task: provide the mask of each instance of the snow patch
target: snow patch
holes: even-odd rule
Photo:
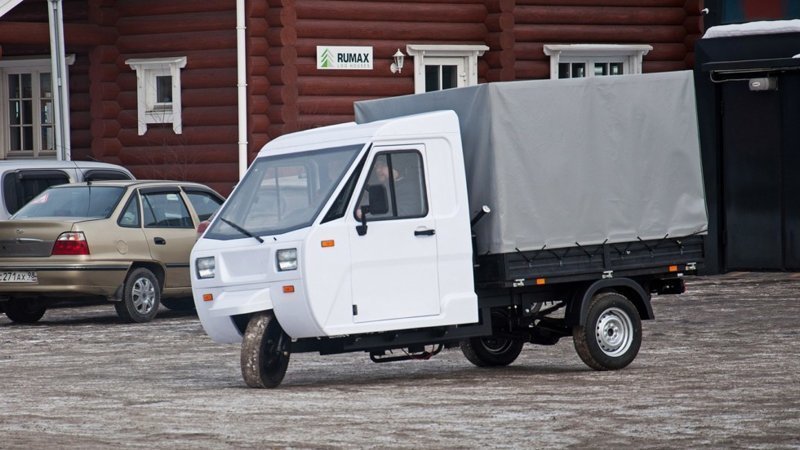
[[[788,33],[800,33],[800,19],[792,20],[760,21],[739,24],[723,25],[709,28],[703,37],[704,39],[708,38],[731,37],[751,35]]]

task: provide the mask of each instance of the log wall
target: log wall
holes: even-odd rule
[[[414,93],[413,59],[409,57],[401,74],[390,73],[393,52],[410,44],[485,44],[491,48],[479,59],[479,82],[549,78],[549,58],[543,53],[543,44],[590,43],[650,44],[655,48],[644,58],[644,72],[686,69],[693,66],[694,44],[702,32],[700,0],[246,0],[248,155],[250,161],[268,140],[289,132],[352,120],[352,101]],[[121,164],[131,169],[137,177],[186,179],[206,183],[226,195],[238,178],[235,4],[232,0],[65,0],[67,51],[78,56],[70,71],[73,155],[77,159],[95,159]],[[175,136],[170,126],[150,125],[144,137],[137,134],[136,73],[123,62],[128,58],[187,56],[187,66],[182,70],[183,134]],[[0,20],[0,40],[4,55],[48,54],[46,0],[27,0]],[[317,70],[315,48],[319,45],[373,46],[373,70]]]

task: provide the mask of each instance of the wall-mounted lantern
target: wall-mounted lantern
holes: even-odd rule
[[[393,56],[394,62],[391,64],[390,69],[392,73],[401,73],[403,67],[405,54],[404,55],[399,48]]]

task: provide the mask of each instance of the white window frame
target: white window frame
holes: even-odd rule
[[[56,81],[52,76],[52,66],[50,57],[36,56],[34,57],[6,57],[0,60],[0,107],[0,129],[2,136],[0,154],[0,159],[6,159],[10,156],[15,157],[37,158],[42,157],[56,157],[56,150],[41,150],[41,110],[40,83],[39,74],[44,73],[51,74],[51,88],[55,96]],[[13,74],[32,74],[32,89],[33,93],[32,102],[33,125],[35,131],[33,135],[33,151],[16,151],[12,153],[10,149],[10,135],[4,131],[10,124],[10,118],[7,77]],[[65,56],[67,65],[72,65],[75,61],[75,54],[70,54]],[[69,111],[67,107],[65,122],[70,123]],[[69,83],[68,73],[65,73],[65,83]],[[55,99],[52,98],[53,105],[55,109]],[[55,129],[55,122],[52,129]]]
[[[138,135],[144,135],[147,130],[148,124],[171,124],[175,134],[182,134],[182,111],[180,70],[186,66],[187,59],[184,55],[176,57],[146,58],[129,59],[124,62],[135,70],[137,75],[137,89]],[[157,76],[171,76],[172,86],[172,104],[156,103],[156,80]]]
[[[417,44],[407,44],[406,51],[414,60],[414,71],[415,93],[424,93],[426,88],[425,69],[426,65],[453,65],[458,66],[457,87],[478,85],[478,57],[482,56],[490,48],[485,45],[439,45]]]
[[[642,72],[642,57],[654,48],[650,45],[632,44],[545,44],[543,49],[545,54],[550,56],[550,79],[559,79],[559,63],[586,63],[586,77],[594,77],[593,63],[623,62],[623,74],[638,74]]]

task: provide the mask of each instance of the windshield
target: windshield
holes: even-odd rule
[[[307,226],[315,219],[342,179],[363,145],[359,144],[293,154],[257,158],[244,178],[219,213],[220,220],[215,220],[204,237],[212,239],[237,239],[247,236],[238,227],[253,235],[259,236],[280,234]]]
[[[110,216],[125,191],[123,187],[76,186],[70,187],[48,189],[36,197],[19,210],[12,218],[17,219],[54,217],[85,218],[106,218]]]

